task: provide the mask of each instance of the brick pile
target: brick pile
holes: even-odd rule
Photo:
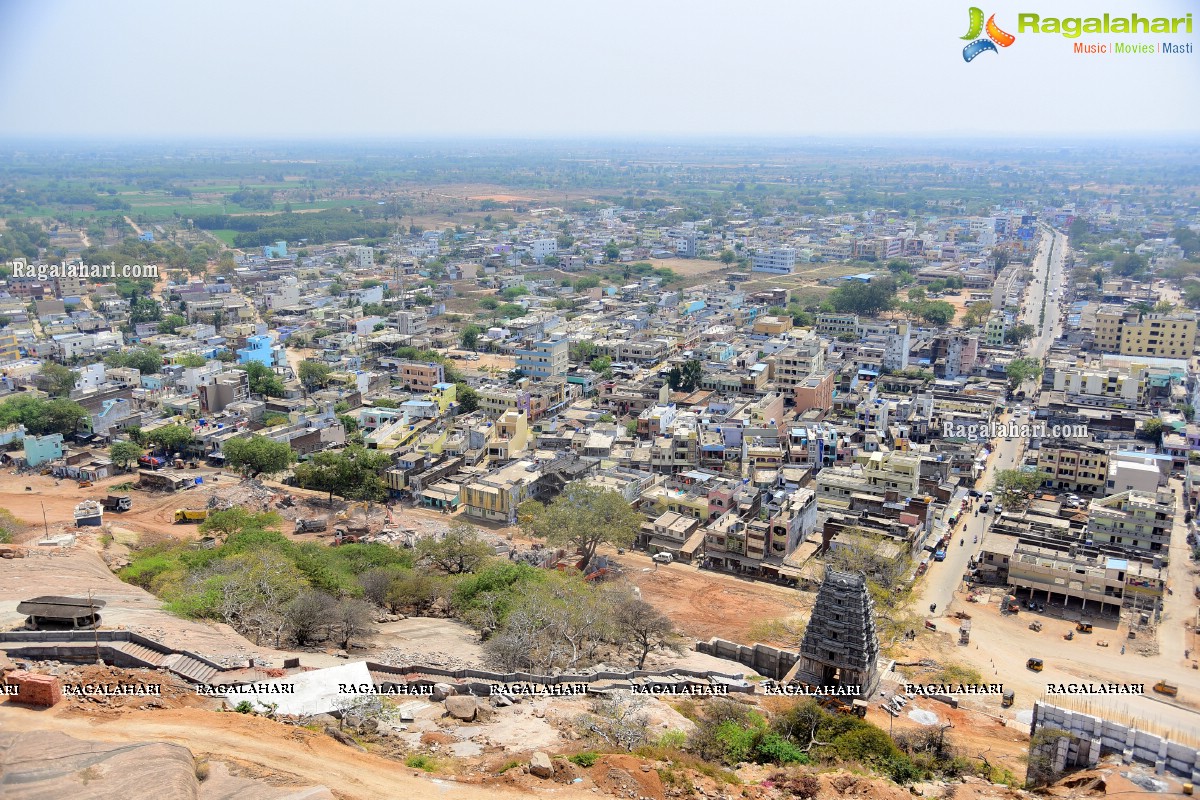
[[[23,670],[15,670],[5,675],[5,683],[9,686],[16,686],[18,694],[14,697],[10,697],[10,702],[15,702],[27,705],[47,707],[53,706],[62,700],[62,687],[60,679],[56,676],[31,673]]]

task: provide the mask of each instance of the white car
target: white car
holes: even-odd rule
[[[653,561],[663,564],[669,564],[673,562],[673,557],[671,553],[667,552],[658,552],[651,557]]]

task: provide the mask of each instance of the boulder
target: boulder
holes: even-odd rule
[[[553,777],[554,771],[553,763],[547,754],[539,751],[534,753],[531,758],[529,764],[529,773],[540,778],[549,778]]]
[[[434,686],[432,696],[435,700],[440,701],[445,699],[454,693],[454,689],[450,684],[444,683],[435,683]]]
[[[454,718],[465,721],[471,721],[475,719],[478,708],[475,696],[465,695],[453,695],[445,698],[445,705],[447,713]]]

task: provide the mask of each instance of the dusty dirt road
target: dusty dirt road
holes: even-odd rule
[[[113,742],[167,741],[190,748],[194,755],[255,765],[301,785],[321,784],[347,800],[373,800],[390,797],[444,797],[465,800],[494,800],[498,798],[527,798],[540,795],[500,787],[465,784],[443,778],[427,777],[402,763],[352,749],[323,734],[259,718],[233,713],[219,713],[195,709],[174,709],[129,712],[111,721],[102,721],[65,709],[35,710],[0,702],[0,728],[11,732],[57,730],[79,738]],[[596,797],[592,792],[551,783],[547,795],[571,800]]]

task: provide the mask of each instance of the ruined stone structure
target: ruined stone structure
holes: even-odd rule
[[[818,687],[861,687],[852,695],[866,700],[877,690],[880,678],[878,667],[879,646],[874,619],[874,603],[869,593],[865,577],[860,573],[848,573],[827,569],[800,648],[800,660],[788,675],[787,681]]]

